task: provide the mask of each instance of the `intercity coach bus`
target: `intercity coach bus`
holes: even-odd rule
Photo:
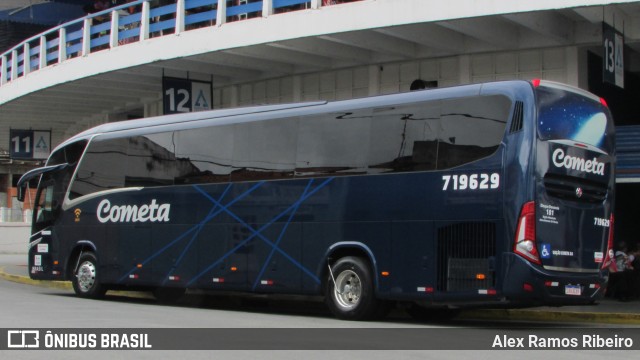
[[[428,309],[473,306],[516,306],[584,304],[597,302],[604,293],[613,238],[614,160],[614,126],[605,101],[583,90],[556,83],[537,80],[477,84],[341,101],[271,105],[164,116],[101,125],[68,139],[54,149],[45,166],[28,172],[18,182],[21,200],[30,179],[38,178],[28,259],[30,277],[41,280],[71,280],[77,296],[98,298],[110,289],[152,290],[159,299],[175,299],[187,289],[213,291],[324,296],[330,310],[341,319],[369,319],[384,314],[391,304],[400,304],[415,315],[429,314]]]

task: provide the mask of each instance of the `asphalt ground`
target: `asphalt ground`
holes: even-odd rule
[[[540,307],[521,309],[485,309],[463,310],[457,317],[464,319],[518,321],[530,321],[572,323],[622,324],[631,325],[640,325],[640,300],[622,301],[606,298],[596,305],[582,306],[547,307]],[[36,286],[72,290],[71,282],[45,281],[31,280],[28,275],[26,254],[0,254],[0,278],[13,282]],[[117,292],[121,295],[135,297],[149,298],[151,294],[134,292]]]

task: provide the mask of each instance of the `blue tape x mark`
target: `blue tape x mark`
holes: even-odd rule
[[[205,225],[222,213],[226,213],[250,231],[251,235],[221,257],[213,262],[188,282],[185,286],[190,286],[201,277],[213,268],[257,237],[273,248],[265,260],[261,270],[253,285],[253,289],[256,288],[269,262],[276,252],[280,254],[319,284],[321,280],[313,273],[279,247],[281,241],[290,223],[301,204],[333,180],[333,178],[327,178],[320,185],[309,191],[315,179],[310,179],[300,198],[290,206],[261,227],[256,230],[235,214],[227,209],[263,185],[264,181],[258,182],[246,191],[225,205],[221,203],[233,184],[229,184],[221,195],[219,199],[215,199],[198,186],[192,186],[214,205],[204,219],[170,242],[140,263],[144,266],[191,234],[191,238],[182,251],[175,264],[165,278],[164,283],[180,264]],[[289,214],[286,222],[276,241],[272,242],[261,233],[287,214]],[[119,282],[126,280],[138,267],[134,267],[120,278]]]

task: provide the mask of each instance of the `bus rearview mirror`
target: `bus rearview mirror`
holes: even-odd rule
[[[17,189],[17,200],[20,202],[24,202],[26,192],[27,192],[28,185],[28,181],[20,185]]]

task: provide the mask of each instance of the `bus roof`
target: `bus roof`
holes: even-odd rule
[[[73,142],[84,139],[89,139],[96,135],[123,132],[128,134],[138,133],[142,130],[154,128],[153,132],[162,131],[158,129],[168,126],[183,124],[214,121],[215,124],[220,124],[239,122],[238,116],[250,115],[251,119],[257,119],[258,115],[277,112],[284,116],[294,116],[316,112],[318,107],[322,106],[322,112],[342,111],[359,107],[371,107],[431,100],[480,95],[483,88],[500,89],[515,88],[532,89],[532,82],[521,80],[466,85],[440,88],[386,95],[380,95],[362,98],[334,101],[322,101],[269,105],[264,105],[176,114],[102,124],[73,136],[56,147],[54,151]]]
[[[157,126],[194,121],[214,119],[240,115],[289,109],[326,104],[326,101],[319,101],[315,102],[311,102],[287,104],[265,105],[226,109],[165,115],[147,118],[122,121],[99,125],[84,131],[73,136],[64,142],[64,144],[94,135],[99,134]]]

